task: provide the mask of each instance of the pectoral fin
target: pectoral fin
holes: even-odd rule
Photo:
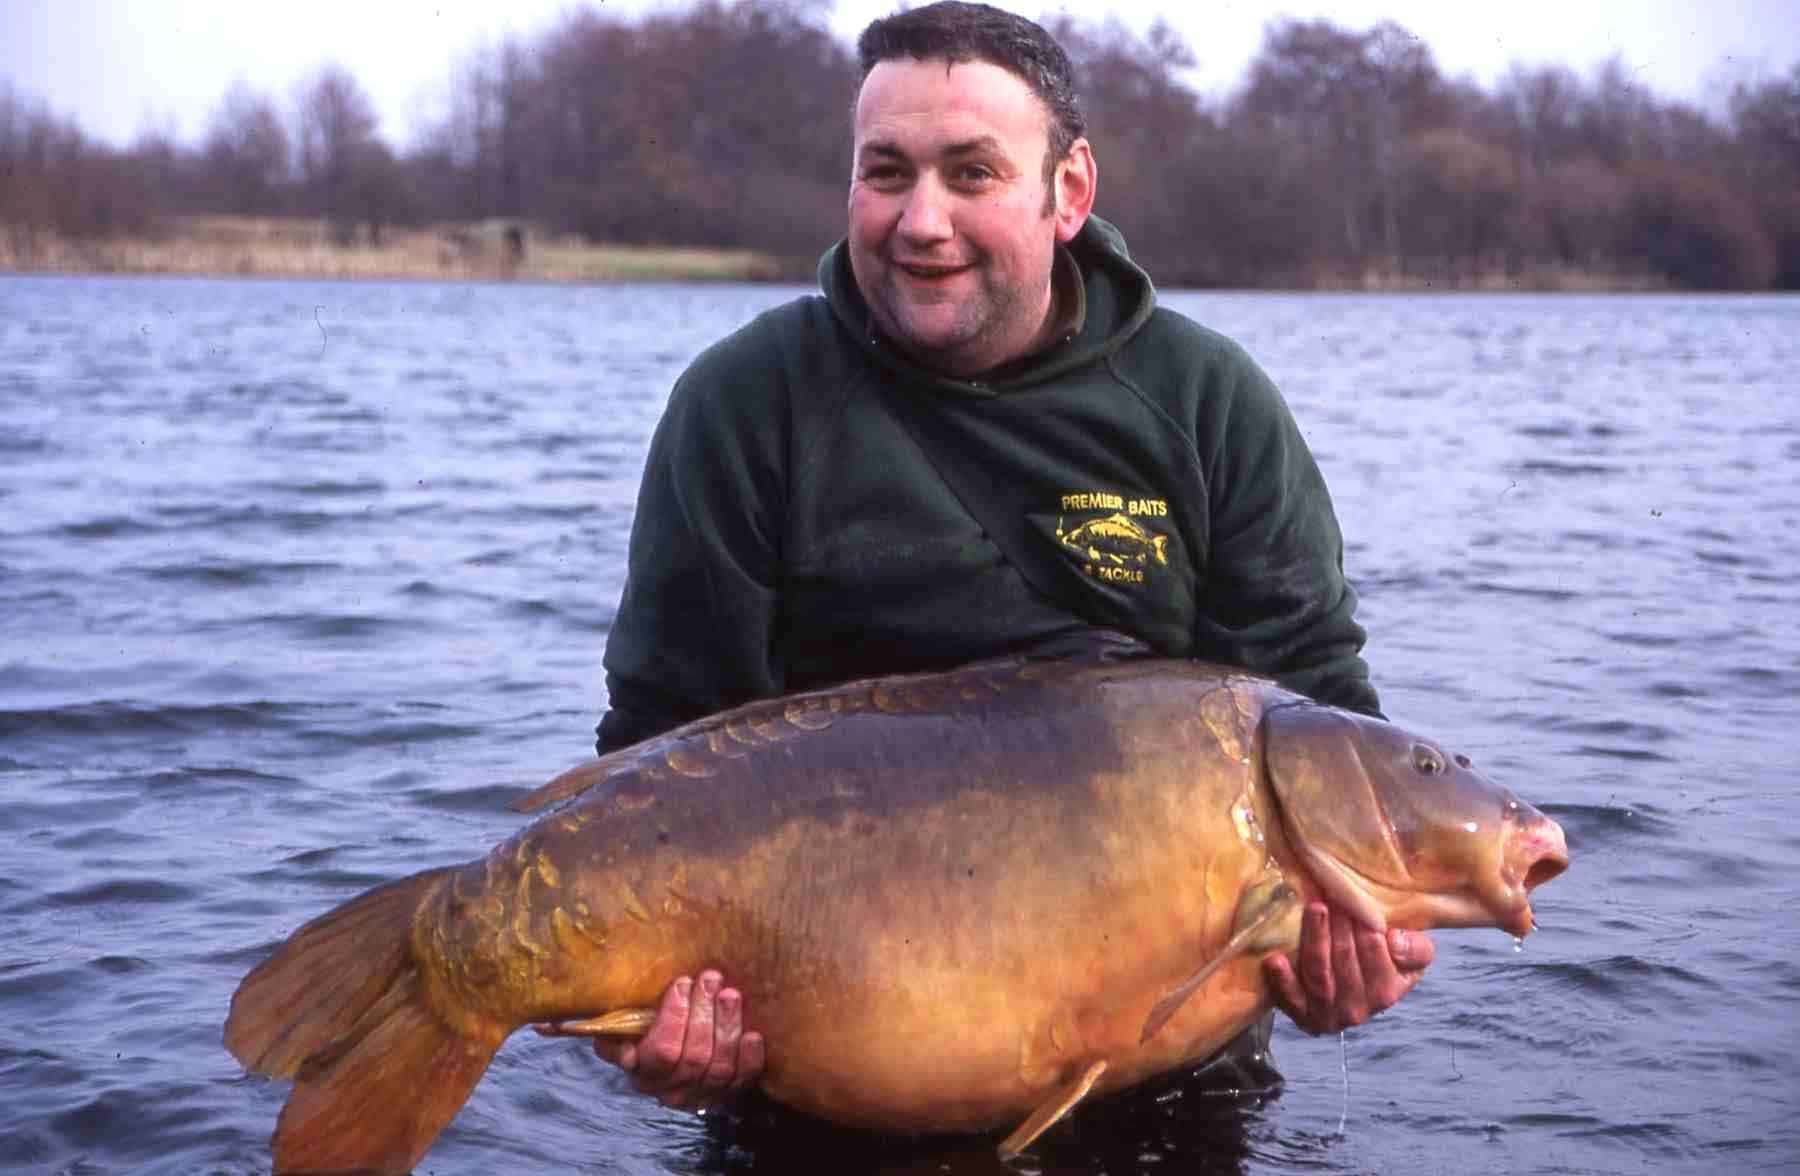
[[[1047,1099],[1014,1131],[998,1146],[998,1156],[1003,1161],[1012,1159],[1032,1143],[1041,1134],[1066,1114],[1088,1093],[1107,1067],[1106,1060],[1096,1060],[1088,1065],[1079,1075],[1055,1088]]]
[[[1276,950],[1297,943],[1298,918],[1302,905],[1298,895],[1288,883],[1277,875],[1259,882],[1246,891],[1237,911],[1234,933],[1218,953],[1159,1000],[1147,1018],[1140,1036],[1140,1044],[1146,1042],[1167,1023],[1186,1001],[1221,966],[1240,956]]]
[[[623,1037],[635,1038],[643,1036],[655,1022],[659,1010],[652,1008],[619,1009],[593,1018],[568,1020],[536,1024],[532,1027],[542,1036]]]

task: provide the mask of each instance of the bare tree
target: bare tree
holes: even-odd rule
[[[298,168],[309,208],[326,216],[343,239],[353,232],[357,210],[353,207],[358,170],[366,165],[375,142],[377,120],[371,101],[351,74],[336,64],[328,64],[300,86],[297,98]]]
[[[1643,258],[1651,271],[1678,286],[1703,289],[1766,289],[1775,275],[1775,250],[1749,203],[1716,178],[1684,165],[1645,159],[1628,165],[1624,175],[1631,186],[1618,244],[1626,254]]]
[[[203,148],[210,202],[221,211],[242,214],[267,214],[279,211],[290,172],[290,140],[273,103],[240,80],[232,85],[212,115]]]
[[[1673,284],[1800,288],[1800,71],[1735,90],[1727,119],[1650,95],[1616,59],[1584,78],[1560,67],[1517,68],[1491,91],[1442,77],[1423,43],[1392,22],[1359,31],[1323,21],[1273,23],[1240,91],[1225,102],[1201,99],[1186,82],[1196,54],[1168,24],[1145,33],[1064,16],[1051,23],[1073,58],[1103,161],[1102,205],[1163,283],[1306,284],[1442,274],[1470,280],[1540,268],[1581,268],[1601,278],[1654,276]],[[827,29],[828,0],[693,0],[636,17],[593,6],[571,10],[539,35],[477,50],[455,64],[446,118],[402,156],[379,141],[373,105],[347,71],[327,65],[297,89],[288,130],[268,100],[239,82],[223,98],[198,149],[161,132],[115,152],[0,83],[0,225],[22,257],[38,236],[154,232],[159,211],[301,212],[328,216],[340,240],[377,239],[388,224],[514,216],[594,240],[751,248],[785,257],[796,275],[843,229],[847,114],[855,86],[854,57]]]
[[[1477,140],[1463,131],[1449,128],[1422,132],[1409,140],[1403,151],[1402,207],[1407,252],[1443,267],[1451,276],[1468,277],[1508,263],[1507,249],[1517,241],[1521,195],[1517,163],[1503,148]]]
[[[1560,67],[1529,69],[1515,66],[1501,83],[1495,98],[1501,113],[1502,145],[1513,151],[1530,178],[1542,178],[1553,164],[1579,155],[1577,121],[1584,99],[1581,82],[1571,71]]]
[[[1436,126],[1444,118],[1443,84],[1430,53],[1420,40],[1390,21],[1356,34],[1323,21],[1285,21],[1270,25],[1238,109],[1245,117],[1263,122],[1275,135],[1297,138],[1317,164],[1316,198],[1336,205],[1344,257],[1357,264],[1369,256],[1368,234],[1374,229],[1388,258],[1397,256],[1396,185],[1400,146],[1409,134]]]
[[[1787,75],[1753,87],[1740,85],[1730,100],[1737,189],[1749,193],[1775,252],[1776,284],[1785,289],[1800,289],[1800,63],[1796,63]]]

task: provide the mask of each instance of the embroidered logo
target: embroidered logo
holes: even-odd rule
[[[1151,531],[1138,520],[1142,518],[1167,516],[1167,503],[1164,499],[1147,498],[1127,499],[1118,494],[1101,492],[1062,495],[1063,511],[1094,512],[1107,509],[1110,513],[1068,526],[1065,515],[1059,515],[1055,534],[1062,546],[1077,557],[1085,574],[1111,584],[1145,584],[1147,573],[1155,567],[1168,565],[1168,536]]]

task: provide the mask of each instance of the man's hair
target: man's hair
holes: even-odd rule
[[[896,59],[942,60],[952,64],[983,62],[1001,67],[1020,77],[1049,112],[1049,149],[1044,166],[1046,183],[1054,178],[1056,164],[1066,157],[1075,141],[1085,134],[1086,126],[1074,85],[1073,67],[1064,49],[1039,25],[1022,17],[985,4],[945,0],[876,20],[864,29],[857,42],[862,82],[879,63]]]

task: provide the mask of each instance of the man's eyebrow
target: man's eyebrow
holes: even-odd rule
[[[976,138],[954,143],[945,148],[944,154],[951,155],[986,153],[1003,153],[1003,146],[995,136],[985,135]]]
[[[943,148],[942,154],[946,156],[1003,153],[1003,146],[995,136],[985,135],[950,144]],[[902,159],[907,158],[907,153],[893,142],[884,140],[872,140],[862,144],[858,154]]]

